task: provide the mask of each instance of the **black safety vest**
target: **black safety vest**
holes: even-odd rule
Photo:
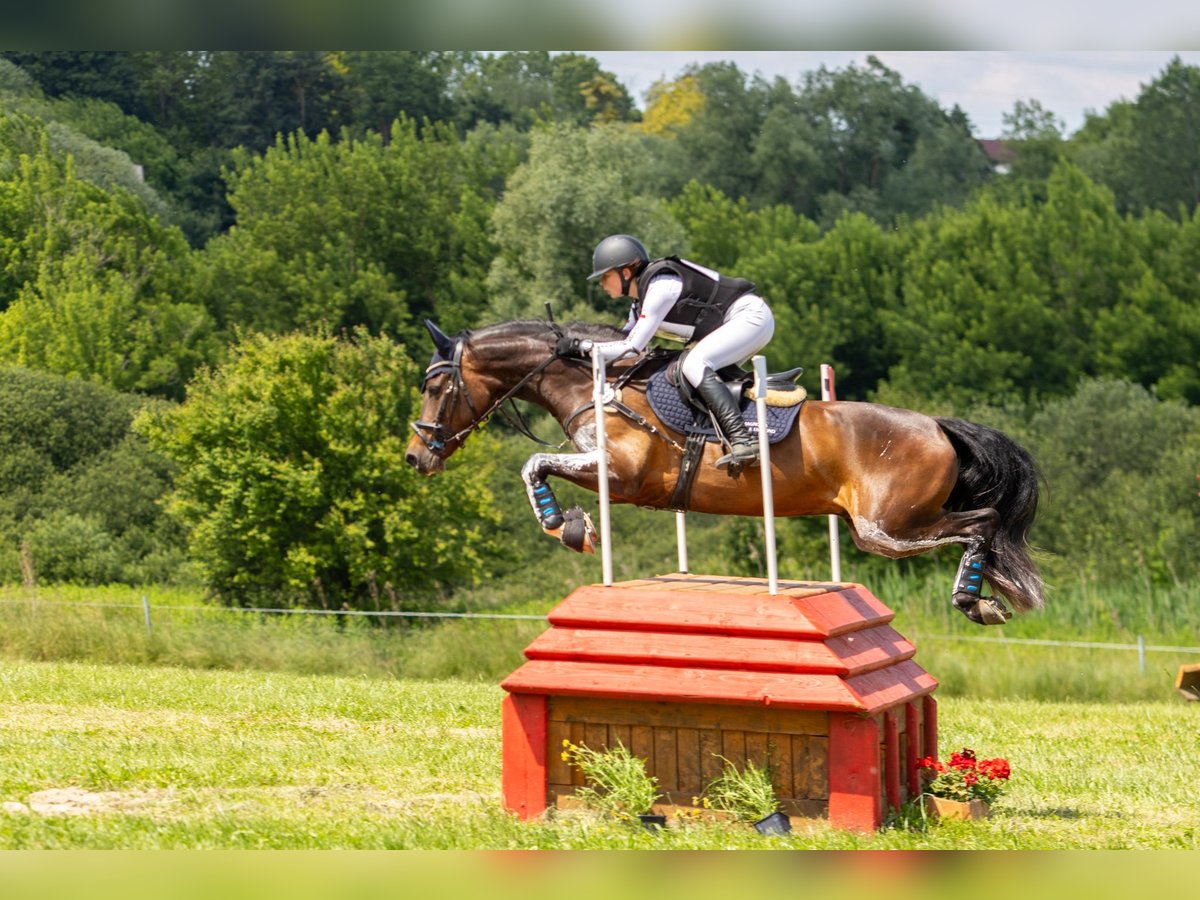
[[[678,257],[668,257],[650,262],[637,278],[638,296],[633,305],[634,319],[640,318],[642,302],[652,278],[664,274],[674,274],[683,280],[681,295],[663,320],[674,324],[694,326],[691,342],[702,339],[720,326],[729,307],[740,297],[753,292],[757,285],[745,279],[719,275],[715,281],[706,274]]]

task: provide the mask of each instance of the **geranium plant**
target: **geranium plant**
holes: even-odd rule
[[[1005,791],[1011,772],[1007,759],[999,758],[979,760],[972,749],[965,748],[960,752],[952,753],[948,763],[926,757],[917,762],[925,785],[925,791],[933,796],[964,802],[974,799],[982,800],[990,805]]]

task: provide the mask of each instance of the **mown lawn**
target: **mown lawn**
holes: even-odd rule
[[[686,824],[660,836],[584,817],[522,824],[500,809],[500,691],[492,682],[395,680],[73,663],[0,661],[0,848],[269,848],[273,849],[518,848],[949,848],[1042,849],[1087,848],[1200,848],[1200,792],[1195,791],[1194,750],[1199,744],[1196,705],[1169,701],[1128,705],[942,698],[939,714],[943,755],[961,746],[1009,758],[1014,772],[1010,790],[988,821],[909,828],[895,825],[870,836],[839,832],[822,825],[786,838],[766,838],[733,824]]]

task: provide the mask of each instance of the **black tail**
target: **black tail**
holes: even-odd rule
[[[1041,608],[1044,604],[1042,579],[1030,555],[1027,536],[1037,511],[1039,473],[1030,454],[1009,437],[996,429],[955,418],[936,418],[937,422],[954,447],[960,463],[959,478],[946,504],[953,512],[992,507],[999,515],[1001,524],[988,550],[984,575],[995,591],[1020,612]]]

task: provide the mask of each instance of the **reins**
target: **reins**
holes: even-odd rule
[[[560,449],[571,440],[569,436],[557,445],[535,436],[516,404],[512,404],[512,414],[501,408],[503,404],[512,400],[521,389],[560,357],[551,354],[496,400],[481,414],[476,409],[462,377],[461,359],[464,346],[464,339],[460,336],[455,342],[451,358],[433,361],[425,370],[422,387],[435,375],[447,373],[451,376],[450,384],[438,408],[434,422],[414,421],[411,426],[429,452],[437,453],[453,442],[460,442],[488,421],[496,411],[519,433],[543,447]],[[614,397],[607,405],[683,455],[685,448],[642,415]],[[474,418],[463,428],[451,435],[442,423],[447,404],[461,391]],[[642,357],[611,383],[615,392],[627,384],[644,365],[657,357],[652,353]],[[570,413],[561,423],[564,433],[575,418],[594,407],[594,401],[589,401]],[[553,331],[561,335],[558,328],[554,326]]]
[[[436,414],[436,419],[441,420],[447,404],[460,390],[474,418],[462,429],[451,435],[445,436],[447,428],[439,422],[414,421],[411,426],[428,450],[435,452],[442,449],[449,443],[463,440],[476,429],[485,424],[495,412],[499,411],[503,419],[522,435],[545,447],[558,448],[564,447],[568,440],[555,444],[543,440],[535,436],[514,402],[512,415],[501,408],[504,403],[509,401],[532,379],[542,372],[557,359],[553,354],[529,372],[518,382],[496,400],[481,414],[477,411],[465,384],[461,370],[461,359],[464,341],[461,337],[456,341],[451,359],[434,361],[425,371],[424,382],[448,369],[451,381]],[[424,431],[431,432],[428,438]]]

